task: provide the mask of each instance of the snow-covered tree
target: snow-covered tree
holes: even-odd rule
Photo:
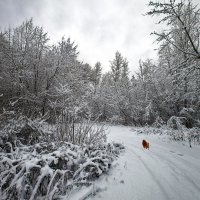
[[[168,104],[168,107],[174,115],[179,115],[180,111],[184,108],[194,108],[198,111],[197,106],[198,108],[199,94],[198,84],[199,75],[200,53],[199,40],[200,34],[199,29],[200,25],[199,21],[200,17],[200,13],[197,7],[189,0],[177,2],[175,0],[171,0],[166,2],[154,2],[150,1],[149,5],[152,9],[147,13],[150,15],[159,15],[161,18],[160,23],[165,23],[165,29],[161,33],[155,32],[154,33],[157,37],[157,41],[161,43],[159,54],[159,63],[160,69],[166,76],[169,82],[167,84],[169,88],[167,98],[164,102],[165,105]]]

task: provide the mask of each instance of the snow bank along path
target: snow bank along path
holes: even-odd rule
[[[123,143],[125,145],[126,151],[115,161],[113,169],[111,169],[108,175],[103,176],[94,184],[94,188],[100,188],[100,191],[95,196],[91,196],[87,199],[121,200],[191,200],[200,200],[200,148],[198,147],[189,148],[188,144],[184,145],[179,143],[171,142],[164,137],[152,135],[147,136],[145,135],[138,135],[129,127],[113,126],[109,128],[108,139],[114,141]],[[143,150],[141,143],[143,139],[147,139],[150,143],[150,150]]]

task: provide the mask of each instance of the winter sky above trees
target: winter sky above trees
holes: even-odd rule
[[[147,7],[148,1],[144,0],[100,0],[58,0],[36,0],[32,1],[22,0],[0,0],[0,23],[1,29],[7,28],[9,24],[13,27],[20,25],[23,20],[33,17],[34,23],[43,27],[47,31],[52,43],[53,42],[57,42],[64,35],[71,38],[78,45],[78,49],[80,52],[79,58],[93,66],[98,61],[100,61],[104,70],[107,71],[110,69],[110,65],[109,61],[113,60],[114,55],[117,50],[128,58],[130,71],[135,71],[138,67],[139,59],[156,58],[156,53],[154,50],[157,46],[153,42],[156,38],[150,35],[150,33],[157,28],[155,24],[156,20],[148,16],[143,16],[147,11]]]
[[[0,0],[0,29],[7,28],[8,24],[12,26],[20,25],[23,20],[33,17],[35,24],[39,25],[44,27],[51,39],[51,42],[57,42],[62,36],[69,37],[77,43],[80,53],[79,58],[93,66],[99,60],[102,64],[103,70],[107,71],[110,69],[110,65],[109,61],[113,59],[115,52],[118,50],[128,58],[130,71],[136,71],[138,68],[138,63],[140,59],[145,59],[149,58],[153,59],[157,58],[155,49],[158,47],[154,42],[156,38],[150,35],[151,32],[158,29],[158,26],[154,23],[158,20],[149,16],[144,16],[148,9],[147,7],[148,1],[144,0],[94,0],[36,0],[32,1],[22,0]],[[195,0],[194,3],[198,3],[198,0]]]

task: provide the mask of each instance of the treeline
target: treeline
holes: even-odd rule
[[[187,126],[188,128],[199,125],[200,111],[200,12],[196,6],[189,0],[177,3],[173,0],[166,3],[158,3],[150,2],[149,6],[151,10],[146,14],[151,15],[159,15],[160,23],[165,23],[165,29],[159,33],[154,32],[160,45],[159,50],[159,58],[156,63],[150,59],[139,62],[139,69],[134,76],[130,74],[127,59],[118,52],[110,63],[110,71],[106,73],[102,73],[102,67],[99,61],[94,66],[78,61],[78,54],[77,45],[69,39],[62,38],[56,45],[49,45],[47,33],[40,27],[34,25],[32,19],[24,22],[20,26],[13,29],[10,28],[0,34],[0,114],[4,121],[12,115],[22,115],[32,118],[40,116],[44,118],[51,123],[61,122],[64,120],[77,122],[83,119],[88,119],[118,123],[129,125],[163,124],[167,122],[172,116],[174,120],[179,120]]]

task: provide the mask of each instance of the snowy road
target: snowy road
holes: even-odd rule
[[[114,141],[123,143],[126,148],[126,151],[115,162],[113,169],[111,169],[108,175],[102,176],[99,180],[95,182],[94,188],[102,188],[94,197],[93,195],[87,199],[94,200],[102,199],[107,200],[180,200],[200,200],[200,148],[198,147],[189,148],[188,145],[184,145],[170,142],[164,137],[155,136],[137,135],[128,127],[113,126],[109,128],[110,132],[108,139]],[[141,144],[143,138],[147,139],[150,143],[150,150],[143,150]]]

